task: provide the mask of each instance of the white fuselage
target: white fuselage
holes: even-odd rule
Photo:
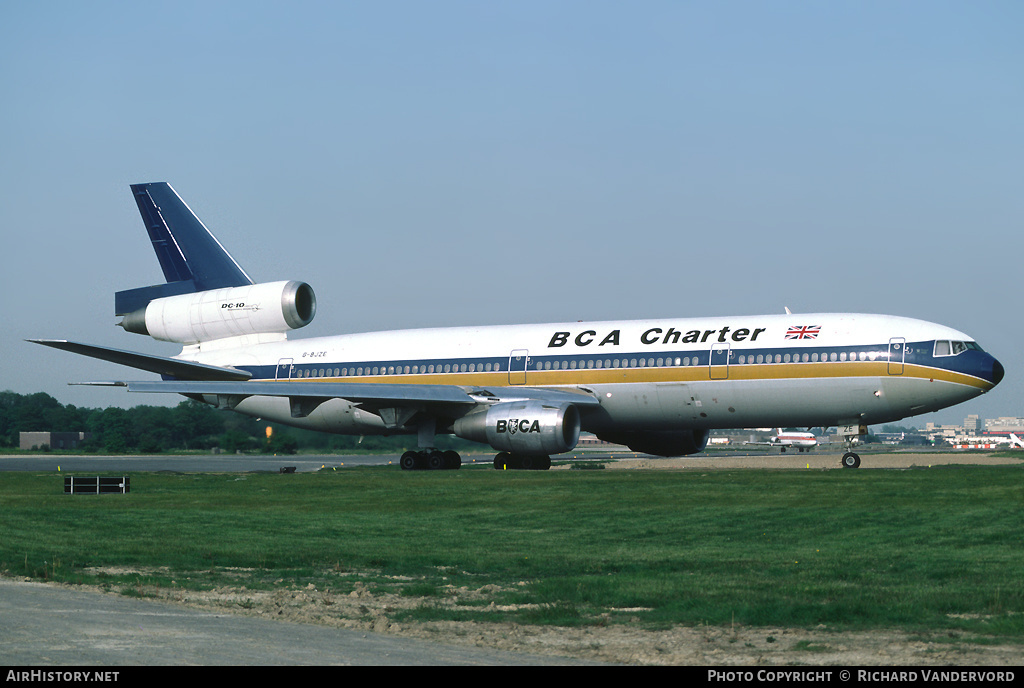
[[[448,385],[470,388],[542,387],[586,391],[599,399],[601,412],[586,414],[582,429],[594,432],[611,430],[652,431],[685,428],[735,428],[883,423],[953,405],[983,393],[995,384],[974,371],[967,358],[933,356],[935,341],[973,342],[966,334],[947,327],[904,317],[854,314],[773,315],[400,330],[235,346],[224,345],[188,347],[181,359],[251,370],[254,379]],[[391,432],[373,415],[342,399],[332,399],[306,418],[292,418],[286,398],[250,397],[234,410],[309,428],[337,432]]]

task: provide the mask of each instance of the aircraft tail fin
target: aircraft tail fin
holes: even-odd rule
[[[165,284],[120,291],[115,294],[115,315],[126,315],[144,307],[154,299],[227,287],[236,287],[254,284],[252,280],[209,231],[167,182],[130,185],[166,280]]]

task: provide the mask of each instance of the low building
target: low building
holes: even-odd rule
[[[77,449],[84,442],[92,438],[92,433],[82,432],[20,432],[20,449],[27,450],[40,449],[44,447],[51,449]]]

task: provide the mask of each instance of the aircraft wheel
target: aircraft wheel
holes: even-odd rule
[[[447,467],[444,455],[442,452],[435,450],[428,453],[427,464],[430,470],[439,470]]]
[[[495,456],[494,463],[494,468],[497,470],[503,470],[510,467],[510,462],[511,456],[506,452],[500,452]]]
[[[407,451],[402,456],[400,460],[400,465],[403,470],[416,470],[419,456],[419,452]]]
[[[849,468],[854,469],[859,467],[861,462],[859,455],[852,452],[848,452],[842,456],[842,464],[844,468]]]
[[[445,468],[454,470],[461,468],[461,456],[456,452],[452,450],[443,452],[443,456]]]

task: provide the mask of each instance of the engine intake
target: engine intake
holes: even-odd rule
[[[288,281],[219,289],[156,299],[143,308],[125,315],[120,325],[130,332],[148,335],[160,340],[188,344],[252,334],[282,333],[303,327],[313,320],[316,309],[315,293],[308,284],[296,281]]]
[[[455,421],[453,428],[454,434],[465,439],[488,444],[497,450],[526,455],[546,455],[562,453],[573,449],[579,440],[580,428],[580,414],[575,406],[568,403],[555,406],[544,404],[539,401],[499,403],[482,412],[470,414]]]

